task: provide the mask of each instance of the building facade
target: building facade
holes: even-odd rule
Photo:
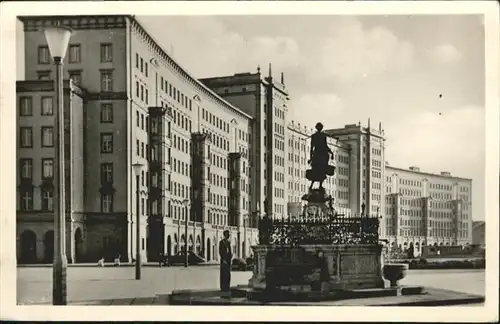
[[[124,261],[132,261],[136,243],[140,244],[143,260],[156,261],[162,252],[171,256],[188,247],[209,261],[218,261],[218,244],[225,229],[230,230],[234,256],[244,257],[251,255],[250,246],[258,242],[258,217],[264,213],[276,217],[298,216],[303,208],[302,196],[307,192],[308,182],[305,177],[309,157],[311,129],[289,118],[290,99],[282,74],[279,80],[274,77],[270,64],[266,75],[260,71],[197,80],[172,58],[133,16],[113,15],[109,16],[47,17],[23,17],[25,44],[25,81],[18,82],[18,119],[19,133],[17,157],[19,165],[18,190],[18,259],[23,262],[50,262],[54,247],[50,245],[53,220],[50,168],[53,163],[53,147],[47,144],[53,136],[53,78],[55,74],[43,31],[44,27],[59,23],[74,29],[64,63],[65,91],[65,106],[68,112],[67,171],[67,251],[70,262],[95,261],[101,258],[112,259],[119,253]],[[324,131],[330,136],[329,144],[334,153],[335,176],[328,178],[324,185],[328,193],[334,196],[337,212],[350,216],[381,217],[380,235],[396,247],[470,244],[472,235],[471,180],[455,177],[445,173],[437,175],[420,172],[417,167],[408,170],[387,166],[385,160],[385,140],[382,125],[372,128],[369,120],[367,126],[353,124]],[[41,132],[40,145],[32,132]],[[140,165],[138,174],[134,173],[134,165]],[[134,234],[140,225],[140,238]]]
[[[287,184],[286,159],[288,148],[286,143],[288,119],[288,102],[290,98],[282,77],[280,82],[273,77],[271,66],[270,64],[267,76],[262,73],[258,67],[257,73],[239,73],[229,76],[221,76],[199,80],[220,96],[252,117],[252,130],[250,141],[252,149],[249,153],[250,163],[250,188],[251,200],[256,203],[250,206],[249,213],[255,215],[263,211],[274,217],[284,217],[287,212]]]
[[[383,225],[385,229],[385,236],[389,241],[390,246],[405,249],[411,246],[418,252],[425,246],[463,246],[472,244],[472,206],[471,202],[472,180],[453,176],[448,172],[441,172],[441,174],[434,174],[423,172],[417,167],[411,167],[407,170],[390,166],[386,166],[386,194],[385,199],[386,204]]]
[[[40,261],[52,262],[54,254],[54,227],[53,223],[55,190],[54,175],[57,171],[55,157],[56,142],[55,101],[55,91],[53,81],[21,81],[16,84],[17,100],[17,123],[18,127],[17,146],[17,193],[16,244],[19,261],[28,263]],[[83,190],[85,161],[84,146],[85,127],[84,122],[84,101],[85,95],[81,88],[71,82],[66,81],[63,87],[65,123],[67,131],[64,135],[66,151],[64,166],[66,170],[65,190],[66,196],[66,249],[69,260],[75,260],[85,253],[85,246],[82,242],[85,234],[85,228],[83,224],[85,199]]]
[[[23,17],[25,44],[25,80],[52,80],[54,75],[51,59],[42,29],[57,22],[74,29],[64,63],[64,78],[72,80],[84,90],[85,100],[81,120],[85,124],[83,147],[84,175],[82,184],[75,184],[73,189],[83,194],[82,219],[82,256],[76,260],[96,260],[103,256],[110,259],[119,254],[126,260],[132,260],[135,245],[136,211],[140,214],[140,243],[143,259],[155,261],[162,250],[167,254],[176,254],[186,245],[210,261],[218,259],[217,245],[224,229],[229,229],[235,255],[249,254],[250,246],[256,242],[257,235],[252,223],[243,221],[249,218],[249,169],[248,165],[252,117],[221,98],[193,77],[166,53],[162,48],[133,16],[107,16],[48,17]],[[240,153],[238,174],[243,188],[234,204],[239,214],[229,217],[229,192],[230,186],[229,159],[230,153]],[[143,165],[137,180],[132,167],[135,162]],[[185,223],[189,213],[188,236],[184,235]],[[19,223],[26,223],[19,209]],[[30,151],[31,156],[42,156],[40,152]],[[38,117],[25,122],[39,123]],[[191,189],[193,182],[197,184],[196,193]],[[26,248],[21,245],[18,250],[20,254]],[[193,160],[197,169],[193,169]]]

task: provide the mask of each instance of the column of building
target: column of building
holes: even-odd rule
[[[239,152],[233,152],[229,154],[229,186],[230,184],[229,191],[229,226],[234,226],[238,228],[237,233],[237,238],[238,246],[237,253],[239,258],[241,255],[242,238],[240,218],[241,220],[241,189],[242,191],[241,182],[241,164],[242,154]]]
[[[149,143],[147,157],[149,168],[147,183],[148,189],[148,216],[149,239],[147,246],[148,261],[157,261],[164,252],[165,235],[164,212],[165,207],[164,196],[165,189],[164,184],[164,163],[165,165],[164,156],[165,145],[164,140],[165,135],[164,120],[164,116],[168,111],[162,107],[149,107],[148,132],[148,137]]]
[[[395,231],[395,236],[396,240],[395,241],[397,247],[399,247],[402,238],[401,231],[402,223],[401,225],[402,220],[401,215],[402,202],[402,198],[401,194],[397,191],[392,195],[394,195],[395,209],[396,226]]]
[[[429,245],[429,238],[431,237],[432,231],[431,209],[431,198],[429,197],[422,197],[423,205],[422,203],[423,219],[423,223],[425,238],[424,242],[426,247]]]
[[[207,142],[207,135],[200,132],[195,132],[191,134],[191,166],[192,170],[191,175],[191,187],[190,208],[188,214],[191,227],[190,231],[191,231],[193,239],[193,250],[197,253],[204,255],[205,251],[205,232],[204,228],[207,197],[207,183],[208,179],[207,158],[209,148]],[[202,251],[197,251],[198,248],[197,233],[199,229],[201,235],[200,250]],[[187,238],[185,239],[189,239],[189,233]]]

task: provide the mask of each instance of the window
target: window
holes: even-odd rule
[[[69,50],[68,52],[69,56],[68,61],[69,59],[69,63],[80,63],[81,59],[81,49],[80,45],[78,45],[72,44],[74,45],[69,45]]]
[[[143,71],[144,63],[143,58],[140,58],[140,68],[141,74]]]
[[[101,123],[112,123],[113,121],[113,104],[111,103],[102,103],[101,106],[101,111],[100,115]]]
[[[145,76],[148,77],[148,64],[149,63],[145,62]]]
[[[136,64],[136,68],[139,68],[139,57],[138,53],[136,53],[135,60]]]
[[[42,142],[42,147],[52,147],[54,146],[53,137],[53,127],[49,126],[51,127],[43,127],[41,128]]]
[[[110,43],[106,44],[101,44],[101,55],[100,53],[101,58],[101,62],[112,62],[113,53],[112,52],[112,44],[108,44]]]
[[[32,108],[32,98],[30,97],[21,97],[19,100],[19,112],[20,116],[31,116],[33,115]]]
[[[138,97],[139,99],[140,94],[140,90],[139,83],[140,82],[136,81],[136,97]]]
[[[32,159],[20,159],[20,169],[19,167],[20,174],[20,178],[23,179],[32,179],[32,169],[33,163]]]
[[[41,100],[41,115],[45,116],[52,115],[53,115],[53,98],[51,97],[42,97]]]
[[[44,158],[46,159],[42,159],[42,178],[44,179],[48,179],[53,178],[54,164],[54,160],[51,158]]]
[[[113,183],[113,164],[111,163],[101,163],[101,183]]]
[[[42,194],[42,210],[47,211],[52,211],[53,209],[53,189],[43,189]]]
[[[111,133],[101,133],[101,153],[112,153],[113,151],[113,134]]]
[[[111,213],[113,210],[113,196],[110,194],[101,194],[101,212],[106,213]]]
[[[31,190],[26,190],[21,193],[21,202],[20,206],[21,210],[25,211],[29,211],[33,210],[33,189],[29,189]]]
[[[82,82],[81,71],[69,71],[69,77],[75,84],[80,85],[81,85]]]
[[[20,130],[21,137],[20,138],[20,147],[23,148],[31,148],[33,144],[33,132],[31,127],[21,127]]]
[[[37,74],[38,80],[44,81],[51,80],[51,72],[49,71],[38,71]]]
[[[101,91],[104,92],[109,92],[113,91],[113,72],[110,70],[101,70]]]
[[[38,49],[38,64],[49,64],[50,62],[50,54],[48,46],[39,46]]]

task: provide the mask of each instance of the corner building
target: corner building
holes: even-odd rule
[[[194,78],[164,50],[133,16],[114,15],[110,16],[23,17],[25,44],[25,80],[52,81],[55,73],[43,32],[44,27],[59,23],[74,29],[64,62],[64,79],[71,79],[82,94],[82,167],[84,176],[80,184],[72,178],[72,191],[82,194],[82,203],[67,211],[68,228],[79,228],[78,237],[75,229],[68,233],[68,240],[75,248],[71,262],[94,261],[103,256],[108,260],[120,253],[124,261],[133,259],[136,244],[135,229],[139,225],[141,229],[140,245],[144,260],[155,261],[160,253],[174,254],[181,250],[187,241],[188,249],[194,250],[211,262],[218,259],[218,243],[225,228],[230,230],[234,254],[240,256],[249,255],[250,247],[257,241],[256,224],[250,221],[250,151],[253,117],[224,100]],[[48,227],[53,226],[53,213],[40,207],[41,197],[33,193],[30,197],[32,203],[18,209],[18,230],[34,228],[35,224],[24,216],[28,213],[38,222],[38,217],[44,212]],[[48,155],[42,151],[19,146],[18,160],[29,158],[38,161]],[[19,232],[18,257],[27,251],[33,251],[32,238],[24,239],[26,234]],[[47,247],[37,243],[34,262],[40,262],[49,251]],[[38,125],[44,117],[34,114],[32,118],[24,118],[21,123]],[[31,94],[23,90],[19,95],[38,99],[41,91]],[[135,162],[143,165],[137,179],[132,166]],[[32,173],[37,175],[39,165],[33,161]],[[140,211],[140,225],[135,222],[136,211]],[[188,218],[188,236],[184,235],[185,223]],[[37,242],[45,234],[37,230]],[[78,146],[71,145],[72,156]]]

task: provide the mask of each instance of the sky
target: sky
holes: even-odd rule
[[[258,65],[267,75],[268,63],[272,64],[273,77],[279,78],[282,71],[291,97],[289,104],[291,117],[296,121],[311,127],[319,120],[329,129],[360,122],[366,126],[369,117],[373,126],[381,122],[386,135],[386,158],[390,165],[403,168],[418,166],[425,172],[438,173],[446,170],[457,176],[473,179],[473,220],[484,220],[484,175],[485,157],[484,120],[485,90],[484,29],[482,16],[473,15],[293,16],[142,16],[138,17],[146,28],[175,59],[195,77],[212,77],[244,72],[255,72]],[[23,32],[18,29],[19,50]]]

